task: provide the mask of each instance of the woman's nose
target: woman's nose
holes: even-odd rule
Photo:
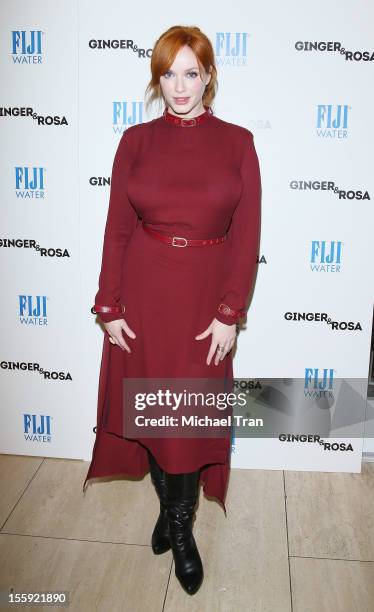
[[[178,78],[177,76],[176,84],[176,88],[175,88],[178,93],[181,92],[183,92],[185,89],[184,82],[182,77]]]

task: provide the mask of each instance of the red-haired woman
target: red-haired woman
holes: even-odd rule
[[[204,493],[219,500],[225,512],[225,498],[230,466],[231,434],[221,437],[124,437],[122,383],[124,379],[212,379],[233,380],[231,349],[236,339],[239,318],[245,315],[246,299],[254,282],[260,234],[260,172],[252,134],[247,128],[216,118],[211,108],[217,85],[214,53],[209,39],[196,27],[175,26],[167,30],[155,43],[151,61],[150,102],[163,99],[165,106],[162,116],[127,128],[119,143],[113,165],[109,206],[104,238],[101,272],[93,312],[99,314],[105,329],[100,377],[96,437],[92,460],[86,479],[117,474],[141,476],[149,471],[160,499],[160,512],[152,537],[152,549],[157,555],[171,548],[175,563],[175,573],[185,591],[191,595],[198,590],[203,580],[203,567],[192,531],[200,481],[204,482]]]

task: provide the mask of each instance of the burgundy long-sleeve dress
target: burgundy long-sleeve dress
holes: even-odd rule
[[[206,105],[205,111],[192,121],[175,116],[166,109],[160,117],[128,128],[121,137],[113,164],[109,205],[104,240],[99,286],[95,299],[96,310],[104,323],[123,317],[136,335],[135,340],[124,334],[131,354],[110,343],[108,333],[104,334],[98,396],[96,436],[91,463],[83,487],[90,478],[114,475],[144,476],[149,470],[147,447],[162,468],[171,474],[199,470],[204,493],[217,499],[224,508],[230,467],[231,437],[205,439],[195,438],[124,438],[122,426],[122,382],[124,378],[210,378],[233,379],[232,356],[231,351],[216,367],[213,356],[209,367],[206,363],[212,336],[196,340],[215,318],[230,326],[245,314],[246,299],[255,280],[260,230],[260,171],[252,134],[247,128],[217,118]],[[215,245],[180,248],[160,242],[144,230],[143,223],[164,234],[187,238],[210,239],[227,235],[227,240]],[[105,313],[103,306],[112,307]]]

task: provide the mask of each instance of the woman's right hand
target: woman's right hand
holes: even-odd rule
[[[119,319],[103,324],[109,336],[109,341],[113,344],[118,345],[122,350],[126,350],[131,354],[131,350],[125,341],[122,331],[123,329],[127,335],[132,338],[136,338],[136,334],[131,329],[126,322],[125,319]]]

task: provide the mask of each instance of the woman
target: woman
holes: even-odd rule
[[[109,205],[98,290],[92,312],[99,314],[105,329],[100,377],[96,437],[92,461],[86,479],[115,474],[143,475],[149,470],[160,500],[160,513],[152,537],[152,549],[157,555],[171,548],[175,563],[175,573],[186,593],[195,594],[203,581],[203,567],[192,531],[200,481],[204,482],[204,493],[217,499],[224,505],[230,466],[230,434],[220,438],[126,438],[123,434],[122,381],[127,378],[165,378],[233,380],[232,350],[236,337],[238,319],[245,315],[245,302],[254,281],[259,241],[260,215],[260,172],[252,134],[246,128],[218,119],[211,108],[217,84],[212,45],[199,28],[176,26],[166,31],[156,42],[151,60],[150,102],[162,98],[166,104],[163,114],[156,119],[129,127],[121,138],[113,164]]]

